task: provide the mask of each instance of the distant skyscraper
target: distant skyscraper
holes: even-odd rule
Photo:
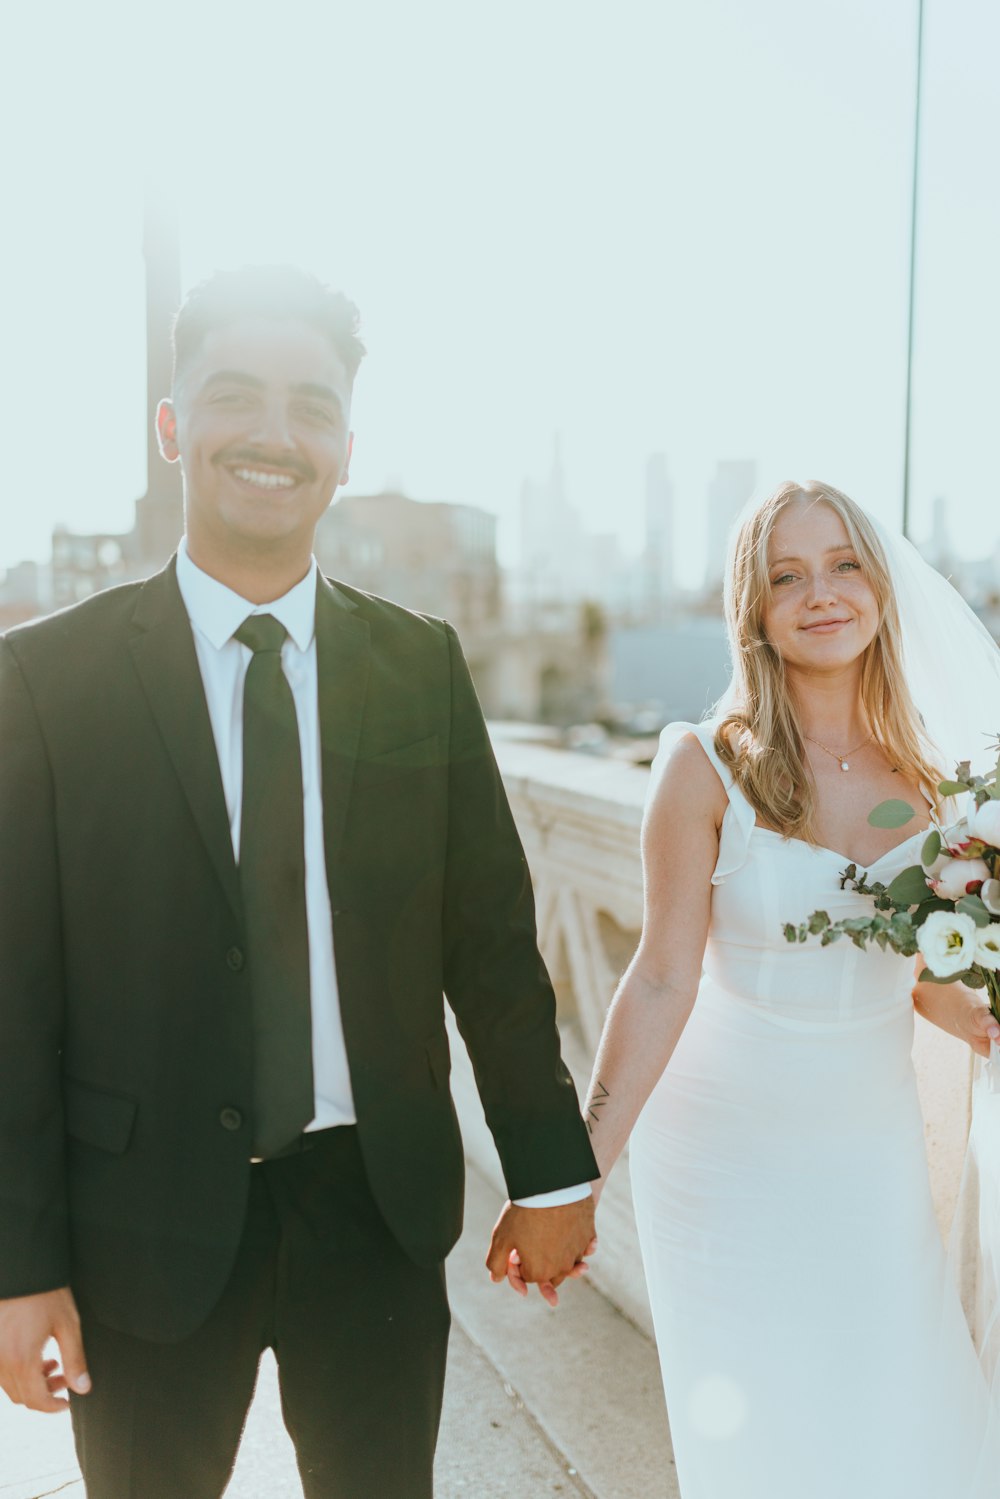
[[[674,542],[674,521],[675,499],[674,485],[668,474],[666,456],[661,452],[649,455],[645,475],[645,538],[642,564],[645,612],[654,616],[659,614],[674,589],[676,578]]]
[[[705,585],[707,590],[720,589],[724,576],[727,544],[732,526],[739,512],[750,497],[756,483],[757,468],[754,460],[720,460],[707,491],[707,535]]]
[[[568,499],[559,439],[556,435],[553,440],[553,456],[549,473],[544,480],[524,479],[521,491],[520,520],[520,567],[530,598],[536,601],[555,601],[577,596],[580,571],[586,570],[583,560],[586,542],[579,514]]]
[[[170,394],[172,375],[171,324],[181,298],[179,237],[176,210],[171,200],[159,198],[150,189],[144,203],[143,253],[146,267],[146,350],[147,360],[146,399],[147,485],[145,494],[137,500],[133,546],[139,558],[158,564],[171,555],[181,536],[184,523],[180,465],[165,462],[159,454],[154,434],[158,401]]]
[[[183,531],[183,504],[180,465],[166,463],[159,453],[154,433],[157,404],[171,389],[171,320],[180,299],[180,258],[176,216],[171,203],[147,193],[144,210],[143,254],[145,262],[146,340],[146,411],[147,481],[145,494],[136,501],[134,526],[127,534],[75,533],[60,524],[53,529],[51,603],[59,608],[114,584],[146,576],[162,567],[175,549]]]
[[[932,531],[928,549],[929,559],[934,566],[945,573],[949,570],[954,556],[949,532],[947,500],[942,496],[936,496],[933,502],[932,511]]]

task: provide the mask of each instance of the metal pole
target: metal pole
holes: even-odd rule
[[[913,149],[909,265],[908,319],[907,338],[903,486],[902,505],[902,527],[904,535],[909,535],[910,523],[911,452],[912,442],[912,388],[917,238],[923,56],[924,0],[917,0],[916,80]]]

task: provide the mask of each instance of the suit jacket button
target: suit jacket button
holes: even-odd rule
[[[237,972],[241,971],[244,966],[245,960],[243,951],[238,946],[233,946],[226,952],[226,961],[228,966],[232,971]]]
[[[243,1121],[243,1116],[240,1111],[232,1107],[225,1107],[220,1112],[219,1117],[219,1121],[222,1127],[229,1131],[236,1131],[241,1128]]]

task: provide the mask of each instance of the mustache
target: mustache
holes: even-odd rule
[[[215,455],[212,461],[216,466],[226,466],[238,463],[248,467],[256,466],[279,471],[304,480],[313,480],[316,476],[315,471],[311,465],[286,453],[276,457],[247,447],[238,446],[226,449]]]

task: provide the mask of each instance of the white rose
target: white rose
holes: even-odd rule
[[[971,917],[957,912],[936,911],[929,914],[920,927],[918,937],[921,953],[927,966],[936,977],[943,978],[950,977],[964,971],[975,961],[979,930]]]
[[[996,923],[977,929],[977,942],[974,961],[981,967],[993,971],[1000,969],[1000,924]]]
[[[972,811],[967,818],[968,827],[971,835],[994,847],[1000,847],[1000,800],[991,799]]]
[[[935,893],[940,899],[957,900],[967,894],[969,885],[984,882],[990,878],[990,870],[983,859],[949,859],[945,865],[939,870],[931,882]]]
[[[985,881],[979,893],[988,911],[993,915],[1000,916],[1000,881],[996,878]]]

